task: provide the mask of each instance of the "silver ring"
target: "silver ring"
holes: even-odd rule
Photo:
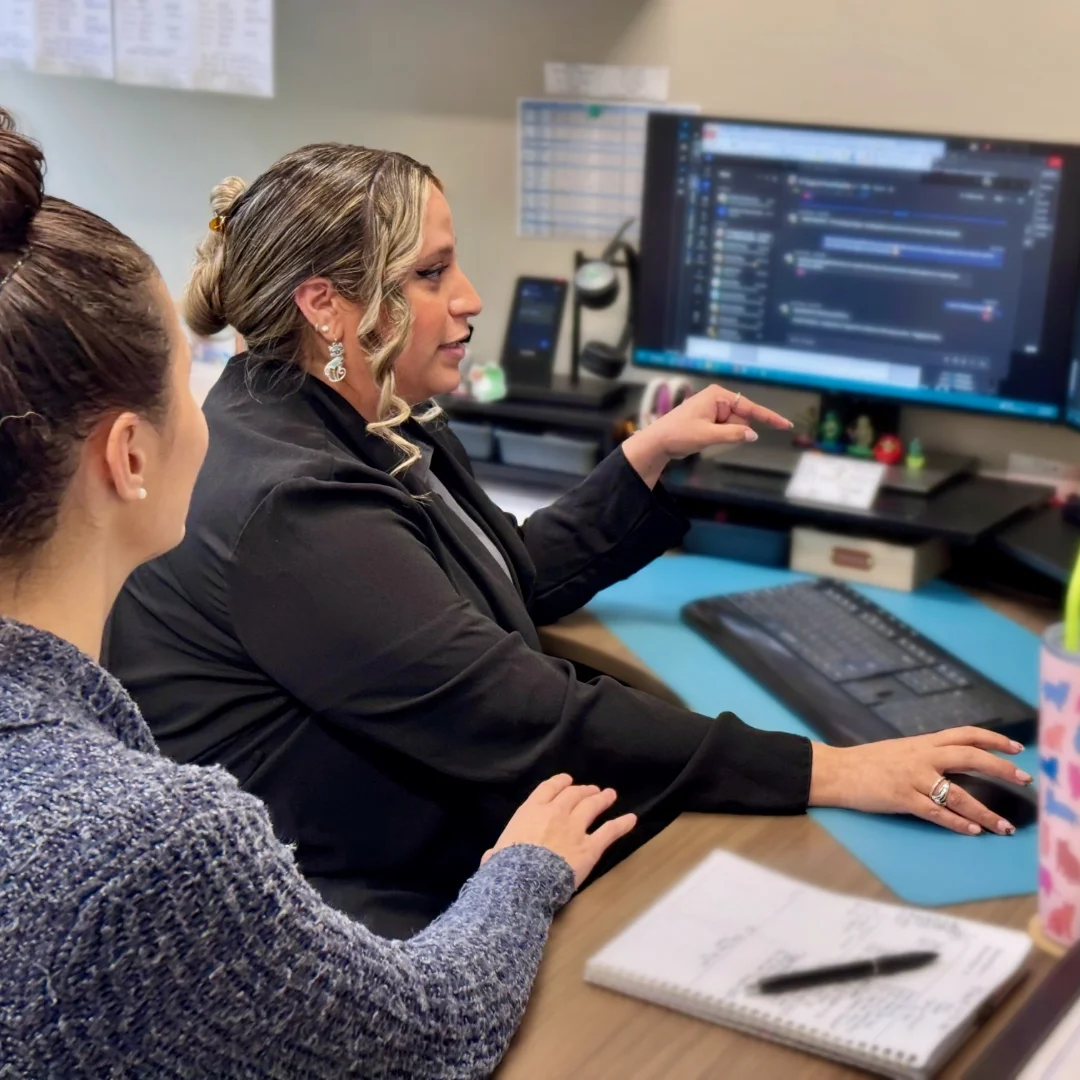
[[[742,392],[738,392],[735,397],[730,403],[729,408],[731,413],[736,413],[738,404],[742,398]]]
[[[953,783],[945,777],[940,777],[929,793],[930,800],[940,807],[945,807]]]

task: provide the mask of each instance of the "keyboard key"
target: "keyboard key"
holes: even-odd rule
[[[921,695],[939,692],[953,687],[954,683],[939,671],[931,668],[922,668],[900,673],[897,677],[902,683],[915,693]]]
[[[1000,720],[1002,712],[1001,703],[992,695],[973,690],[961,690],[957,689],[931,696],[888,701],[872,707],[873,712],[894,727],[900,735],[915,734],[968,725],[978,725]]]
[[[894,677],[867,679],[844,683],[844,690],[861,703],[867,705],[877,705],[898,696],[909,697],[909,693]]]

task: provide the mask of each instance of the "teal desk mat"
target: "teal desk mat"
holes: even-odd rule
[[[728,708],[752,726],[815,737],[811,728],[698,634],[681,623],[678,612],[684,603],[702,597],[788,583],[806,575],[703,556],[675,555],[660,558],[634,576],[598,594],[587,608],[695,711],[712,716]],[[1037,875],[1037,828],[1032,824],[1010,837],[958,835],[912,817],[864,814],[830,807],[811,810],[814,819],[905,902],[932,907],[1036,892]],[[937,581],[912,594],[860,586],[870,598],[1028,702],[1037,702],[1038,637],[956,588]],[[1032,775],[1037,775],[1037,748],[1029,745],[1015,760]]]

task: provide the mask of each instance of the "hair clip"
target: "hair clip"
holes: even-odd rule
[[[209,230],[216,232],[223,232],[225,225],[225,218],[221,214],[217,214],[209,221]]]
[[[30,256],[33,249],[29,244],[24,251],[8,271],[0,280],[0,290],[2,290],[14,277]]]

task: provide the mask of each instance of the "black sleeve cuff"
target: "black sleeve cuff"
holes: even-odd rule
[[[687,788],[688,810],[728,813],[801,814],[808,808],[812,763],[812,745],[808,738],[787,733],[763,731],[746,724],[731,712],[719,714],[689,768],[695,772]]]

